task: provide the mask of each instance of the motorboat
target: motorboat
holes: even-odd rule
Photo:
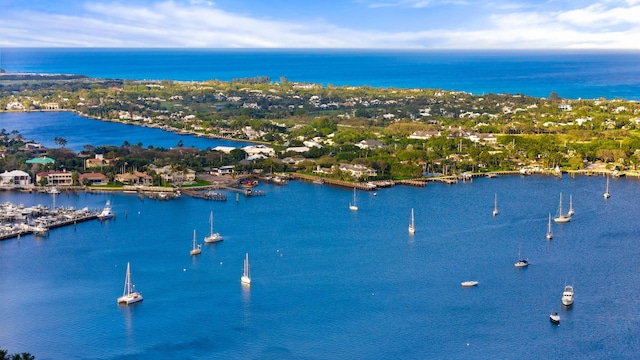
[[[564,306],[570,306],[573,304],[574,300],[574,290],[572,285],[565,285],[565,287],[562,296],[562,302]]]
[[[551,312],[550,317],[549,315],[550,321],[554,324],[559,325],[560,323],[560,317],[558,313],[556,312]]]
[[[111,208],[110,202],[111,201],[107,200],[106,204],[101,213],[97,215],[98,219],[103,220],[109,219],[114,217],[114,215]]]
[[[466,282],[462,282],[461,285],[463,287],[472,287],[478,285],[478,281],[464,281]]]

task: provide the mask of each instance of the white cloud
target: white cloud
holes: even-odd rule
[[[537,12],[521,8],[516,12],[500,10],[482,20],[483,28],[464,28],[465,24],[451,21],[451,28],[426,28],[421,31],[384,32],[373,30],[360,30],[336,26],[323,20],[307,21],[286,21],[268,20],[227,12],[204,0],[190,0],[190,4],[171,1],[158,2],[146,7],[104,2],[90,3],[85,6],[86,14],[75,16],[25,11],[3,15],[4,19],[0,24],[0,46],[133,47],[282,48],[458,48],[462,49],[497,48],[583,48],[640,49],[640,0],[613,3],[608,0],[592,3],[584,7],[562,11],[556,9]],[[406,5],[420,6],[427,4],[429,0],[399,0]],[[426,27],[431,22],[425,19]]]

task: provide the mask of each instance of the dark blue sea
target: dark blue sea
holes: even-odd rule
[[[278,82],[282,76],[291,81],[339,85],[408,88],[432,88],[470,92],[475,94],[492,93],[524,94],[539,97],[548,97],[552,91],[568,99],[619,98],[633,100],[640,100],[640,51],[588,51],[584,50],[532,51],[485,51],[347,50],[277,50],[167,49],[83,49],[2,48],[0,52],[0,67],[10,72],[83,74],[88,76],[108,78],[198,81],[216,79],[228,81],[237,78],[267,76]]]

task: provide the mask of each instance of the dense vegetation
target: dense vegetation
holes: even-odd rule
[[[317,167],[328,168],[344,163],[363,165],[376,170],[379,178],[403,178],[420,176],[423,172],[446,173],[486,170],[511,170],[532,165],[547,168],[558,166],[568,169],[580,169],[595,161],[607,163],[610,169],[636,169],[640,158],[640,138],[638,131],[640,103],[621,100],[566,100],[554,93],[544,99],[515,94],[489,94],[478,96],[462,92],[427,89],[409,89],[323,86],[318,84],[289,83],[285,78],[277,82],[261,77],[227,82],[217,81],[195,82],[101,80],[91,79],[31,79],[23,81],[0,81],[0,109],[32,111],[48,108],[71,110],[87,116],[108,120],[162,128],[166,130],[266,143],[276,150],[277,156],[248,163],[238,163],[247,155],[240,149],[229,154],[210,150],[185,149],[179,144],[172,149],[143,148],[143,144],[92,148],[89,144],[80,156],[64,148],[63,134],[52,134],[61,148],[52,150],[49,155],[68,170],[81,171],[84,157],[99,153],[116,160],[114,168],[102,169],[108,176],[125,167],[141,169],[152,163],[162,166],[167,164],[199,170],[237,163],[239,170],[264,169],[270,171],[311,171]],[[21,139],[3,129],[4,149],[12,149],[0,162],[0,170],[21,169],[34,172],[24,162],[31,154],[19,151]],[[385,146],[376,148],[357,147],[362,140],[377,140]],[[477,141],[472,134],[495,134],[497,142]],[[292,165],[280,159],[304,156],[304,161]],[[306,151],[287,151],[313,142]],[[346,174],[335,171],[334,176],[348,178]]]

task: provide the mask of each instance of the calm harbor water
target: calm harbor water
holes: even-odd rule
[[[121,146],[125,141],[133,145],[140,144],[145,148],[151,145],[155,147],[174,148],[182,141],[184,147],[194,147],[202,150],[219,146],[231,146],[240,147],[250,145],[249,143],[183,135],[152,128],[88,119],[71,112],[37,112],[33,113],[0,113],[0,129],[4,129],[8,132],[19,131],[24,138],[35,141],[49,148],[56,148],[60,146],[53,141],[57,136],[67,140],[66,148],[79,152],[87,145],[99,146],[104,145]]]
[[[266,197],[214,202],[188,198],[161,202],[127,194],[60,194],[55,201],[60,206],[100,208],[109,198],[118,218],[103,222],[93,221],[54,230],[44,239],[29,236],[0,242],[0,345],[12,351],[29,351],[39,359],[207,358],[302,358],[306,359],[437,358],[560,358],[632,358],[640,352],[640,302],[638,295],[640,252],[637,195],[640,183],[633,179],[614,179],[610,185],[612,198],[603,200],[605,181],[603,177],[510,177],[480,179],[452,186],[434,184],[424,188],[402,187],[358,193],[359,212],[349,212],[350,190],[296,182],[281,187],[260,185]],[[553,225],[554,240],[545,240],[548,213],[556,212],[559,193],[572,194],[576,214],[570,224]],[[127,261],[131,261],[133,281],[146,299],[131,307],[118,306]],[[194,228],[199,242],[208,232],[209,211],[215,212],[215,230],[225,236],[225,242],[204,246],[201,256],[188,255]],[[0,200],[29,205],[52,203],[51,195],[1,192]],[[250,253],[252,286],[244,289],[239,282],[244,254]],[[560,297],[565,284],[573,284],[576,291],[575,306],[563,310]],[[532,265],[524,269],[514,268],[519,246]],[[407,231],[411,208],[415,208],[417,233],[411,237]],[[560,327],[549,324],[549,312],[558,310],[562,318]],[[480,282],[476,288],[462,288],[459,282],[472,279]],[[500,215],[492,217],[493,199],[497,191]]]
[[[640,100],[640,51],[599,51],[577,50],[549,51],[502,51],[478,50],[466,51],[444,50],[429,51],[409,50],[323,50],[196,49],[116,49],[2,48],[0,67],[10,72],[55,73],[82,74],[94,77],[132,79],[136,80],[145,79],[196,81],[216,79],[228,81],[237,78],[267,76],[276,82],[283,76],[292,81],[339,85],[416,88],[437,88],[475,93],[507,93],[546,97],[553,91],[566,98],[620,98],[632,100]]]

